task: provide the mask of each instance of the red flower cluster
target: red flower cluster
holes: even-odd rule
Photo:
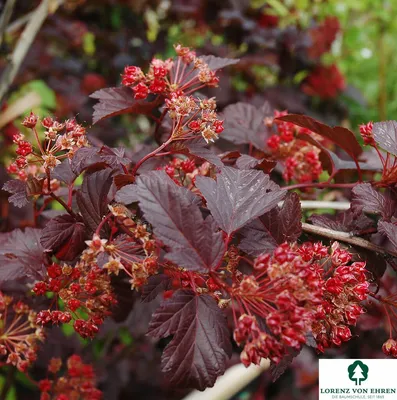
[[[25,140],[24,136],[21,134],[14,135],[13,141],[18,145],[16,152],[19,156],[7,169],[10,174],[18,174],[21,179],[26,179],[28,174],[37,174],[41,168],[51,170],[61,163],[61,160],[67,157],[72,158],[75,151],[79,148],[88,146],[85,128],[79,124],[73,119],[68,120],[64,123],[60,123],[50,117],[44,118],[41,123],[45,130],[44,132],[45,140],[44,144],[42,145],[36,126],[38,121],[38,117],[32,113],[25,118],[22,124],[27,128],[31,129],[35,139],[35,145],[38,149],[37,152],[31,143]]]
[[[125,67],[122,77],[122,83],[124,86],[131,87],[134,93],[134,99],[145,99],[150,94],[161,95],[168,97],[173,93],[178,91],[182,92],[189,88],[191,93],[199,88],[191,88],[197,84],[201,87],[208,86],[217,86],[219,81],[215,74],[201,58],[196,57],[196,53],[188,48],[180,45],[176,45],[177,60],[168,59],[164,61],[154,58],[150,64],[149,70],[145,75],[140,67],[132,66]]]
[[[369,284],[367,280],[365,262],[354,262],[349,264],[352,257],[349,252],[340,248],[338,243],[333,243],[331,251],[331,266],[324,276],[324,299],[319,309],[318,316],[312,327],[313,335],[318,344],[318,350],[322,352],[333,344],[339,346],[344,342],[348,341],[352,336],[349,326],[355,326],[359,316],[365,312],[360,303],[367,298],[369,291]]]
[[[68,358],[66,365],[67,370],[63,376],[57,376],[62,366],[62,361],[59,359],[51,359],[48,369],[48,373],[54,376],[50,379],[46,379],[39,381],[38,385],[41,392],[40,400],[49,400],[53,399],[58,400],[100,400],[102,397],[102,392],[95,387],[96,385],[95,373],[91,365],[83,363],[81,357],[77,355],[73,355]]]
[[[73,318],[75,331],[80,334],[83,338],[92,337],[98,332],[98,326],[102,324],[104,319],[109,313],[109,309],[115,302],[112,292],[110,280],[105,271],[101,269],[93,264],[81,261],[73,268],[67,265],[62,267],[57,264],[53,264],[48,267],[47,272],[48,277],[46,281],[37,282],[33,289],[36,295],[43,295],[47,293],[54,293],[56,301],[59,297],[64,303],[65,311],[53,310],[46,310],[40,311],[37,315],[36,322],[41,325],[51,323],[55,324],[64,323],[69,323]],[[84,320],[83,315],[88,315],[88,320]]]
[[[364,142],[364,144],[372,146],[375,146],[376,144],[373,135],[372,131],[373,127],[373,122],[368,122],[367,124],[363,124],[359,126],[359,130]]]
[[[5,358],[5,363],[16,366],[20,371],[25,372],[27,369],[36,359],[37,346],[38,342],[44,340],[44,336],[42,328],[37,325],[36,320],[36,313],[27,305],[20,301],[16,301],[11,297],[7,296],[0,292],[0,359]]]
[[[311,96],[317,96],[323,99],[331,99],[336,97],[340,92],[344,90],[346,86],[344,78],[342,74],[339,70],[336,65],[331,65],[329,66],[319,66],[314,69],[308,76],[303,83],[302,90],[307,94]]]
[[[278,134],[273,135],[268,139],[267,144],[274,157],[279,160],[284,160],[284,164],[285,168],[283,173],[283,177],[286,181],[295,180],[300,183],[311,182],[318,179],[323,170],[322,165],[319,159],[320,149],[301,139],[296,136],[301,133],[308,134],[312,136],[316,135],[304,128],[301,128],[291,123],[282,121],[276,121]],[[275,110],[275,118],[286,115],[286,111],[280,112]],[[273,121],[270,120],[266,122],[272,127]]]
[[[252,363],[259,364],[261,358],[269,358],[277,363],[288,352],[288,348],[299,349],[305,342],[307,333],[311,331],[318,344],[318,350],[322,351],[333,344],[338,345],[350,339],[352,335],[349,326],[354,326],[364,310],[360,303],[367,298],[369,284],[366,277],[365,263],[361,262],[350,263],[352,257],[350,253],[340,248],[338,243],[334,243],[329,255],[328,248],[319,243],[307,243],[300,245],[284,244],[276,248],[272,255],[264,254],[256,258],[254,265],[254,274],[241,278],[239,283],[232,288],[231,297],[238,306],[240,317],[235,323],[234,340],[239,344],[246,343],[241,356],[242,362],[246,365]],[[327,264],[331,265],[328,270],[324,270]]]
[[[166,105],[168,112],[173,124],[171,137],[175,139],[183,137],[185,138],[201,134],[206,142],[213,142],[217,139],[219,134],[224,130],[223,121],[217,119],[216,106],[215,98],[205,99],[201,100],[192,96],[186,96],[180,93],[173,93],[169,99],[166,99]]]
[[[309,331],[316,317],[315,311],[321,303],[323,294],[321,272],[319,264],[305,262],[298,252],[297,246],[283,244],[274,250],[273,254],[263,254],[255,260],[253,275],[244,277],[233,289],[231,297],[238,304],[241,315],[237,323],[235,319],[236,328],[234,334],[235,341],[239,344],[245,342],[244,350],[241,356],[242,362],[246,365],[253,363],[258,364],[261,358],[269,358],[275,362],[279,362],[283,355],[287,354],[289,348],[299,349],[305,341],[305,336]],[[265,324],[267,329],[262,328],[259,324]],[[256,319],[260,318],[261,322]]]
[[[210,172],[211,166],[207,161],[201,165],[196,167],[194,160],[187,159],[183,160],[178,158],[174,158],[169,164],[164,167],[164,169],[167,174],[177,185],[186,187],[193,191],[197,190],[194,185],[196,175],[197,176],[208,176]]]

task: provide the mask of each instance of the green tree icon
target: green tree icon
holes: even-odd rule
[[[368,373],[369,369],[367,365],[362,362],[358,360],[351,364],[348,368],[349,380],[354,381],[356,385],[361,385],[361,382],[366,380],[368,377]]]

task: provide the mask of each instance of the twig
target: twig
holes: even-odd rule
[[[0,47],[2,44],[4,39],[5,31],[6,33],[6,28],[9,22],[12,15],[16,0],[7,0],[0,18]]]
[[[331,201],[315,201],[303,200],[302,199],[301,204],[302,209],[323,209],[344,210],[348,210],[350,207],[350,202],[344,201],[345,202]]]
[[[231,398],[256,378],[270,367],[270,361],[267,359],[262,359],[261,366],[251,365],[247,368],[242,364],[235,365],[229,368],[224,375],[219,378],[213,387],[207,389],[202,392],[194,391],[187,395],[183,400],[227,400]]]
[[[44,22],[50,11],[50,0],[42,0],[40,4],[33,13],[30,19],[21,35],[13,52],[9,63],[6,67],[2,75],[0,82],[0,102],[1,102],[15,78],[25,57],[35,38],[39,30]],[[58,0],[58,4],[61,4],[62,0]]]
[[[362,238],[353,236],[350,233],[337,231],[326,228],[313,225],[306,223],[302,223],[302,230],[308,233],[325,237],[329,239],[337,240],[343,242],[347,243],[369,250],[379,253],[387,255],[391,255],[397,258],[397,253],[374,244]]]
[[[350,202],[344,201],[345,202],[331,201],[319,201],[301,200],[301,205],[302,209],[323,209],[344,210],[348,210],[350,207]],[[284,202],[283,201],[278,204],[280,208],[282,206]]]
[[[25,95],[17,100],[7,107],[7,108],[4,112],[0,113],[0,129],[20,116],[26,111],[30,110],[40,105],[42,100],[39,94],[35,92],[30,92]]]
[[[35,12],[30,12],[26,14],[17,19],[8,25],[5,32],[8,34],[12,34],[28,22],[31,18],[34,13]]]

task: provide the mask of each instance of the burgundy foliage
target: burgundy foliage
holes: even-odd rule
[[[210,3],[227,41],[235,46],[246,40],[251,51],[239,60],[220,57],[228,49],[221,46],[216,55],[198,56],[191,48],[175,45],[176,57],[164,60],[155,57],[148,65],[128,59],[121,77],[122,86],[106,88],[98,76],[85,78],[81,89],[85,98],[72,114],[83,108],[84,119],[88,116],[85,97],[93,87],[93,131],[102,138],[109,135],[109,118],[123,115],[130,123],[138,115],[153,123],[138,148],[112,147],[114,139],[102,142],[73,119],[26,117],[23,124],[30,134],[11,136],[17,152],[7,171],[13,177],[2,186],[12,206],[30,210],[20,228],[0,234],[0,303],[1,363],[14,366],[23,374],[31,370],[44,377],[37,382],[44,399],[54,395],[60,372],[64,371],[65,395],[74,389],[76,376],[89,399],[101,398],[96,383],[101,384],[107,397],[116,398],[128,385],[128,374],[146,367],[146,375],[157,381],[152,385],[170,390],[188,388],[203,390],[214,385],[231,363],[232,352],[238,353],[244,365],[259,364],[264,357],[271,360],[270,376],[276,381],[310,346],[320,353],[341,351],[364,331],[372,312],[396,316],[396,289],[388,278],[397,271],[397,190],[397,122],[390,121],[360,126],[361,140],[351,130],[338,126],[333,127],[301,113],[308,112],[311,95],[333,100],[346,86],[337,66],[323,67],[320,56],[329,50],[339,28],[338,20],[328,19],[310,29],[278,28],[278,20],[264,10],[258,18],[245,3],[222,6]],[[58,328],[51,325],[64,326],[87,341],[85,349],[94,355],[99,343],[103,356],[97,364],[98,383],[92,368],[68,350],[53,348],[56,359],[41,361],[43,333],[48,334],[47,348]],[[280,68],[279,85],[256,98],[238,95],[221,79],[232,69],[245,77],[252,92],[263,92],[252,73],[252,64]],[[350,210],[331,214],[308,214],[302,205],[305,200],[322,200],[322,191],[329,189],[332,196],[350,201]],[[379,318],[373,324],[382,339],[378,347],[386,356],[397,357],[397,334],[393,318],[388,324]],[[183,19],[184,12],[204,20],[200,7],[183,8],[179,1],[169,11]],[[291,90],[281,85],[301,70],[308,72],[306,80]],[[69,25],[54,18],[57,28],[78,40]],[[17,324],[24,317],[30,324],[28,334]],[[379,159],[376,165],[368,161],[375,153]],[[12,334],[23,344],[15,347]],[[118,383],[100,382],[103,376]],[[283,111],[289,103],[292,114]]]

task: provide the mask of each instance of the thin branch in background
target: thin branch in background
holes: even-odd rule
[[[343,242],[382,254],[387,255],[391,255],[397,258],[397,253],[374,244],[362,238],[353,236],[350,233],[337,231],[322,227],[313,225],[306,223],[302,223],[302,230],[307,233],[311,234],[325,237],[329,239]]]
[[[247,368],[242,364],[237,364],[229,368],[224,375],[218,378],[214,386],[201,392],[196,390],[187,395],[183,400],[229,400],[250,383],[270,367],[270,360],[266,359],[262,359],[259,366],[252,364]]]
[[[17,19],[8,25],[5,32],[7,33],[5,34],[11,34],[15,32],[28,22],[31,18],[34,12],[30,12],[26,14]]]
[[[7,27],[11,18],[16,1],[17,0],[7,0],[7,1],[0,17],[0,47],[2,46]]]
[[[50,12],[57,8],[49,0],[43,0],[32,14],[30,19],[21,35],[11,56],[9,64],[6,67],[0,81],[0,102],[1,102],[9,89],[17,74],[25,57],[35,38],[42,25]],[[63,2],[60,0],[55,4],[58,6]]]

